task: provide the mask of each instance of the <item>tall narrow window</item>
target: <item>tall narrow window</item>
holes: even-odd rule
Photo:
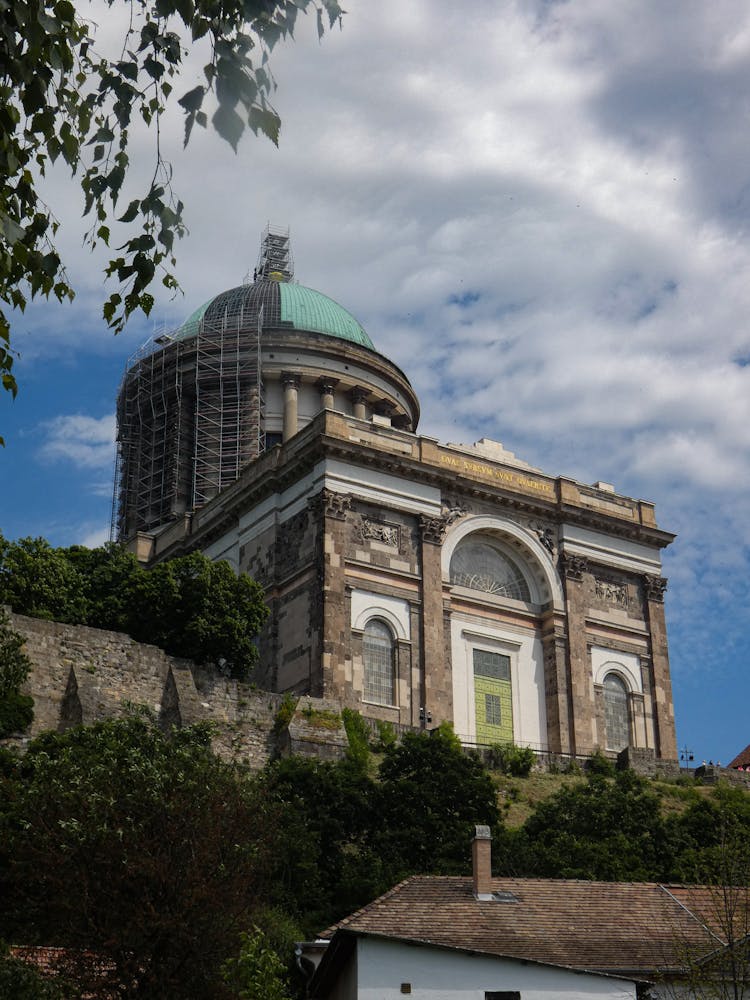
[[[607,748],[613,750],[621,750],[630,745],[630,715],[628,701],[628,693],[624,683],[616,674],[610,673],[605,678],[603,682],[606,738]]]
[[[364,679],[364,701],[386,705],[394,705],[395,642],[391,630],[379,619],[371,619],[365,626],[363,641]]]
[[[499,742],[513,742],[512,692],[511,683],[511,659],[508,655],[476,648],[473,651],[473,661],[476,731],[477,743],[488,744]]]

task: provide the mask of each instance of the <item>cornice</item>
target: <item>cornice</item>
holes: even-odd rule
[[[507,510],[568,523],[662,548],[671,543],[675,535],[664,530],[578,507],[557,498],[548,500],[470,478],[453,469],[446,469],[396,451],[382,450],[366,442],[348,440],[326,431],[325,414],[321,414],[282,447],[276,447],[248,466],[237,481],[195,514],[191,532],[183,536],[158,555],[159,560],[184,550],[207,544],[238,523],[240,514],[273,494],[282,492],[309,473],[322,459],[333,458],[347,462],[355,467],[378,469],[385,474],[431,486],[460,499],[471,498],[493,505],[500,504]],[[222,515],[217,525],[211,510],[213,504]],[[589,557],[590,563],[598,563],[595,557]]]

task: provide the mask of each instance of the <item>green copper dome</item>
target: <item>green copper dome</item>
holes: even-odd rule
[[[222,292],[193,312],[176,333],[176,339],[185,339],[195,336],[201,328],[214,330],[224,327],[228,330],[257,329],[259,322],[263,331],[274,329],[290,329],[321,334],[360,345],[373,350],[374,346],[367,333],[355,317],[335,301],[318,291],[293,283],[258,278],[255,282]]]

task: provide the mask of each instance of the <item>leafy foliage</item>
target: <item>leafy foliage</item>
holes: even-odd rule
[[[380,767],[379,830],[376,841],[379,852],[397,878],[415,872],[450,874],[465,872],[470,854],[470,845],[476,823],[497,826],[499,818],[494,787],[488,774],[478,759],[464,754],[450,726],[442,726],[428,733],[407,733],[400,744],[389,750]]]
[[[8,542],[0,537],[0,604],[9,604],[17,613],[69,623],[125,632],[137,641],[158,645],[170,654],[217,665],[225,672],[239,678],[245,678],[258,656],[254,641],[268,614],[261,587],[244,574],[237,577],[226,562],[214,562],[199,553],[191,553],[145,571],[132,554],[112,543],[92,550],[79,546],[56,549],[40,538]]]
[[[71,0],[2,0],[0,12],[0,299],[21,311],[36,294],[72,300],[74,293],[53,242],[59,223],[40,195],[39,183],[58,159],[81,181],[85,215],[91,221],[84,240],[92,249],[99,241],[109,247],[114,220],[127,227],[106,268],[107,277],[116,277],[120,287],[104,302],[103,317],[117,333],[136,308],[148,314],[154,300],[149,288],[157,275],[168,289],[175,289],[173,242],[184,233],[183,204],[171,189],[171,168],[162,155],[160,124],[167,107],[176,102],[185,115],[185,144],[194,126],[208,126],[207,95],[216,98],[209,122],[235,150],[245,128],[278,142],[280,121],[269,100],[275,84],[267,59],[276,42],[293,34],[298,11],[315,10],[320,35],[343,15],[336,0],[168,0],[126,6],[122,44],[114,54],[97,51],[94,22],[81,15]],[[145,191],[130,198],[123,212],[117,217],[130,168],[130,137],[140,120],[154,135],[153,170]],[[175,89],[188,55],[203,40],[207,54],[201,82],[180,95]],[[0,376],[5,389],[16,392],[8,315],[0,310]],[[121,6],[113,0],[105,1],[115,17]]]
[[[159,996],[165,999],[222,997],[221,966],[237,950],[239,929],[249,926],[266,897],[273,845],[280,812],[262,793],[257,782],[218,759],[210,750],[208,730],[197,727],[165,735],[143,715],[42,736],[3,774],[0,817],[2,849],[0,933],[28,943],[58,944],[70,950],[71,972],[83,992],[116,987],[122,996]]]
[[[373,780],[359,767],[348,760],[329,763],[302,757],[290,757],[278,761],[269,768],[266,781],[269,797],[287,807],[277,855],[276,883],[278,895],[275,902],[300,919],[306,932],[313,933],[373,898],[389,886],[389,877],[373,843],[373,832],[380,824],[377,808],[377,788]]]
[[[516,777],[526,777],[530,774],[535,758],[534,751],[529,748],[520,747],[513,744],[495,744],[490,749],[490,756],[491,764],[506,774]]]
[[[53,981],[45,977],[31,964],[10,954],[9,950],[0,947],[0,997],[16,1000],[73,1000],[74,991],[59,979]]]
[[[240,951],[238,956],[229,960],[224,967],[224,975],[227,982],[232,985],[239,1000],[289,1000],[289,995],[285,983],[285,969],[284,964],[264,933],[258,926],[253,926],[251,933],[242,933]]]
[[[370,757],[370,729],[360,713],[349,708],[343,708],[342,716],[349,744],[347,755],[352,762],[363,771],[367,770]]]
[[[0,738],[26,730],[33,720],[33,698],[20,694],[20,688],[28,676],[31,664],[23,650],[24,638],[10,628],[6,616],[0,612]]]
[[[693,803],[681,814],[670,819],[669,826],[675,842],[679,847],[673,865],[672,878],[680,881],[735,886],[750,885],[750,857],[746,849],[750,840],[750,795],[743,789],[719,785],[710,798],[703,798]]]
[[[666,826],[661,816],[658,797],[643,779],[629,771],[622,771],[613,780],[593,774],[586,783],[563,789],[541,803],[519,831],[504,837],[501,866],[504,873],[526,876],[593,879],[609,881],[645,881],[664,878],[670,866],[671,846]]]

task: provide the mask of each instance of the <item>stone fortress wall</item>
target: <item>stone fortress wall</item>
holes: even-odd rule
[[[246,761],[253,769],[260,769],[272,756],[276,747],[274,723],[284,695],[258,691],[249,685],[201,669],[192,662],[170,656],[156,647],[135,642],[125,634],[41,620],[15,614],[6,610],[11,628],[25,637],[25,651],[32,663],[32,672],[22,691],[34,697],[34,720],[28,733],[4,742],[21,747],[44,730],[62,731],[76,724],[88,724],[123,715],[130,707],[144,705],[166,726],[209,722],[215,724],[213,748],[226,759]]]

